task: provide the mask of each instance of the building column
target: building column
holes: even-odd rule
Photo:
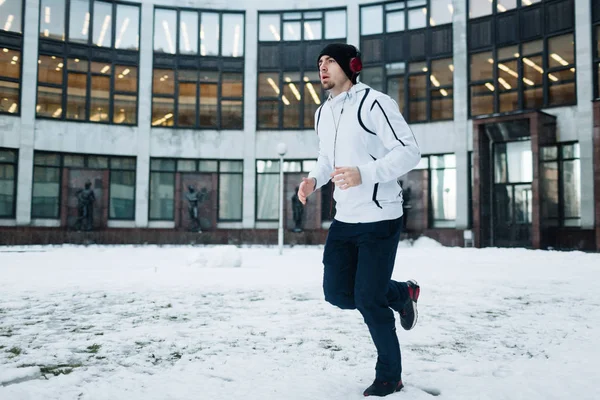
[[[255,227],[256,178],[256,156],[257,94],[257,65],[258,53],[257,48],[258,39],[257,35],[258,29],[258,20],[257,9],[246,9],[245,26],[245,38],[246,46],[245,50],[244,89],[244,158],[242,202],[243,206],[243,216],[242,227],[245,229],[251,229]]]
[[[25,4],[25,13],[23,35],[22,66],[21,93],[21,128],[19,148],[16,220],[17,225],[29,225],[31,221],[31,205],[33,182],[33,167],[35,131],[36,97],[37,84],[38,52],[39,0],[27,0]]]
[[[468,20],[467,9],[467,0],[453,0],[453,63],[454,67],[453,84],[454,128],[454,150],[456,157],[457,191],[456,229],[468,229],[469,221],[469,182],[468,125],[468,95],[469,91],[468,82],[468,73],[467,24]]]
[[[150,163],[150,139],[151,121],[152,101],[151,84],[153,77],[153,24],[148,22],[153,21],[153,4],[149,3],[142,3],[141,7],[140,46],[139,82],[138,101],[139,105],[138,114],[137,141],[136,182],[136,206],[135,221],[136,227],[143,228],[148,226]]]
[[[593,126],[593,86],[592,49],[591,2],[587,0],[575,0],[575,22],[576,30],[575,37],[576,45],[577,115],[575,128],[578,133],[581,155],[581,228],[586,229],[594,229],[594,201]]]

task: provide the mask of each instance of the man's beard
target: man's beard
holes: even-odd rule
[[[322,83],[323,89],[327,90],[331,90],[335,85],[335,83],[331,81],[330,81],[326,83]]]

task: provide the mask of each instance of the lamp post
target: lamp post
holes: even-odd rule
[[[278,238],[279,254],[281,255],[283,251],[283,230],[284,208],[284,195],[285,191],[284,186],[284,181],[283,164],[284,156],[287,151],[287,147],[285,143],[279,143],[277,146],[277,151],[280,157],[279,160],[279,189],[280,187],[279,194],[280,199],[279,220]]]

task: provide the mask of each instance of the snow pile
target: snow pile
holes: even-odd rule
[[[188,264],[193,267],[206,268],[240,268],[242,263],[242,258],[240,250],[236,246],[228,245],[205,248],[200,249],[198,253],[191,256]]]
[[[40,368],[36,366],[32,367],[18,368],[0,368],[0,386],[5,386],[7,385],[20,383],[25,381],[39,378],[41,375]]]
[[[437,241],[431,238],[425,236],[421,236],[416,240],[414,241],[413,246],[415,248],[425,249],[432,248],[436,248],[443,247],[443,245]]]

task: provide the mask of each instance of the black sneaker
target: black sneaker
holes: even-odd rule
[[[374,396],[383,397],[396,392],[400,391],[403,387],[402,380],[395,382],[394,381],[388,382],[382,381],[375,379],[372,385],[367,388],[363,393],[365,397]]]
[[[420,287],[417,282],[413,280],[407,281],[408,289],[409,299],[402,309],[399,311],[401,326],[406,330],[411,330],[416,325],[418,317],[417,306],[417,302],[420,292]]]

